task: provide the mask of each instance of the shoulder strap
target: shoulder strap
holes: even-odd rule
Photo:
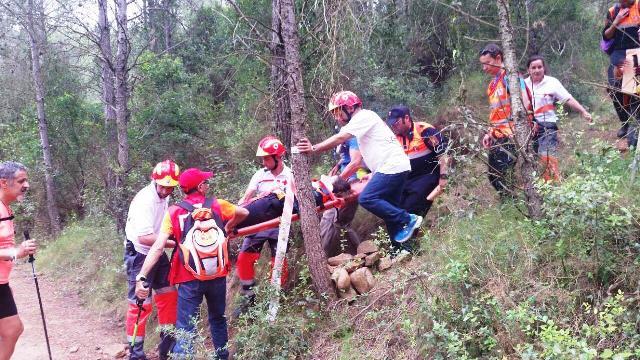
[[[180,202],[176,204],[176,205],[185,210],[189,212],[191,212],[196,209],[195,208],[193,205],[185,200],[184,200]]]
[[[222,230],[226,237],[226,233],[224,229],[224,224],[219,214],[220,209],[219,205],[214,201],[217,200],[213,197],[209,197],[211,198],[206,198],[204,203],[203,206],[211,209],[212,217],[216,223],[218,227]]]

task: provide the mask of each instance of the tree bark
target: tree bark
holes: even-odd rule
[[[287,84],[287,74],[285,58],[285,50],[282,35],[281,0],[272,0],[272,39],[270,48],[271,52],[271,92],[272,96],[271,100],[273,112],[272,117],[273,121],[271,126],[274,132],[289,149],[291,145],[291,114]]]
[[[527,118],[527,113],[524,106],[521,92],[516,90],[521,88],[517,67],[516,55],[514,45],[513,27],[510,20],[509,11],[509,0],[497,0],[498,13],[499,17],[499,27],[500,35],[503,47],[504,59],[504,63],[508,76],[508,82],[510,90],[512,116],[515,122],[515,138],[518,154],[521,160],[520,166],[521,178],[522,176],[527,209],[529,216],[534,219],[539,219],[542,215],[542,199],[534,185],[537,166],[534,155],[531,150],[530,143],[532,133],[530,125]]]
[[[102,98],[104,118],[105,138],[106,139],[104,149],[107,166],[105,180],[105,186],[109,194],[112,192],[115,184],[115,173],[114,168],[117,162],[117,136],[116,123],[114,82],[113,57],[111,42],[110,26],[107,13],[108,9],[107,0],[98,0],[98,8],[99,12],[98,25],[99,63],[101,67]]]
[[[118,28],[117,33],[117,50],[115,62],[115,109],[117,133],[118,152],[117,157],[118,163],[117,172],[115,178],[115,188],[117,192],[113,195],[118,199],[116,222],[119,231],[123,231],[126,219],[126,179],[129,168],[129,148],[127,131],[128,129],[129,111],[128,106],[129,92],[128,75],[128,59],[130,51],[130,46],[128,34],[127,0],[116,0],[116,20]]]
[[[45,108],[45,100],[46,92],[44,80],[42,72],[42,65],[41,58],[43,51],[42,45],[45,40],[46,35],[44,27],[42,25],[44,20],[34,18],[37,16],[44,17],[44,12],[41,3],[35,4],[33,0],[28,0],[28,5],[26,21],[27,32],[29,36],[33,80],[34,84],[40,142],[43,154],[45,185],[47,202],[46,206],[49,219],[51,232],[57,235],[60,231],[60,219],[56,201],[57,196],[53,178],[53,167],[48,132],[48,127]]]
[[[297,195],[300,206],[301,224],[305,250],[312,280],[317,293],[331,298],[335,297],[332,287],[326,265],[326,257],[322,248],[319,232],[319,220],[315,208],[315,202],[312,195],[309,158],[305,155],[296,154],[292,156],[293,162],[293,169],[297,190]],[[282,22],[282,36],[285,52],[287,76],[287,87],[290,105],[292,125],[292,137],[294,141],[305,137],[305,119],[307,115],[305,102],[301,63],[299,49],[299,41],[293,0],[280,0],[280,15]]]

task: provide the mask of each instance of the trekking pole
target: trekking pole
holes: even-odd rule
[[[132,348],[135,344],[139,323],[139,320],[142,312],[144,311],[143,308],[144,299],[136,298],[136,304],[138,308],[137,318],[134,326],[132,339],[131,342],[131,346]],[[143,282],[143,288],[147,289],[150,285],[146,282]]]
[[[48,334],[44,312],[40,293],[38,280],[36,274],[34,262],[35,262],[35,258],[33,254],[30,254],[29,257],[28,262],[31,263],[32,273],[36,288],[39,304],[43,325],[46,342],[49,360],[52,360],[52,356]],[[30,240],[30,235],[28,230],[25,230],[23,233],[25,240]]]

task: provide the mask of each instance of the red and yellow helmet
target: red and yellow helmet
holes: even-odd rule
[[[164,161],[159,163],[155,166],[151,175],[152,180],[157,184],[163,186],[170,187],[174,187],[178,185],[178,181],[180,173],[180,169],[173,161],[169,160]]]
[[[344,106],[351,106],[360,105],[363,103],[356,94],[350,91],[341,91],[332,95],[328,105],[328,111],[331,111],[337,108]]]
[[[256,156],[261,157],[274,155],[277,156],[281,156],[286,153],[286,149],[284,145],[279,139],[274,136],[267,136],[260,141],[257,149]]]

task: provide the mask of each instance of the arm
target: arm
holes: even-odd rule
[[[225,226],[225,230],[227,234],[229,234],[235,229],[236,225],[240,223],[249,215],[249,211],[243,207],[237,206],[236,205],[235,210],[233,217],[229,220]]]
[[[168,241],[170,235],[163,232],[161,232],[151,247],[139,273],[139,275],[146,277],[161,256],[164,252],[164,248]],[[149,296],[150,288],[144,288],[142,281],[136,281],[136,296],[141,299],[144,299]]]
[[[607,20],[605,24],[606,28],[603,33],[603,37],[607,40],[609,40],[613,38],[618,25],[627,15],[628,17],[629,9],[625,8],[620,10],[614,20],[609,23],[609,15],[607,15]]]
[[[306,138],[301,139],[296,145],[301,153],[305,153],[322,152],[334,147],[346,141],[352,137],[352,135],[348,133],[344,132],[340,132],[319,143],[313,146],[310,141]]]
[[[351,176],[361,167],[362,161],[362,155],[359,149],[350,149],[349,152],[351,161],[347,165],[344,169],[339,175],[343,180],[347,180]]]
[[[26,240],[16,247],[3,249],[0,249],[0,260],[10,261],[14,259],[18,259],[23,258],[31,254],[35,254],[37,247],[36,241],[32,239],[30,240]]]
[[[570,98],[566,103],[566,105],[567,105],[577,112],[581,114],[582,117],[586,120],[591,123],[592,121],[592,117],[590,113],[576,100],[574,98]]]
[[[253,198],[256,192],[255,190],[251,189],[247,189],[245,193],[242,198],[238,201],[238,204],[245,204],[249,199]]]

